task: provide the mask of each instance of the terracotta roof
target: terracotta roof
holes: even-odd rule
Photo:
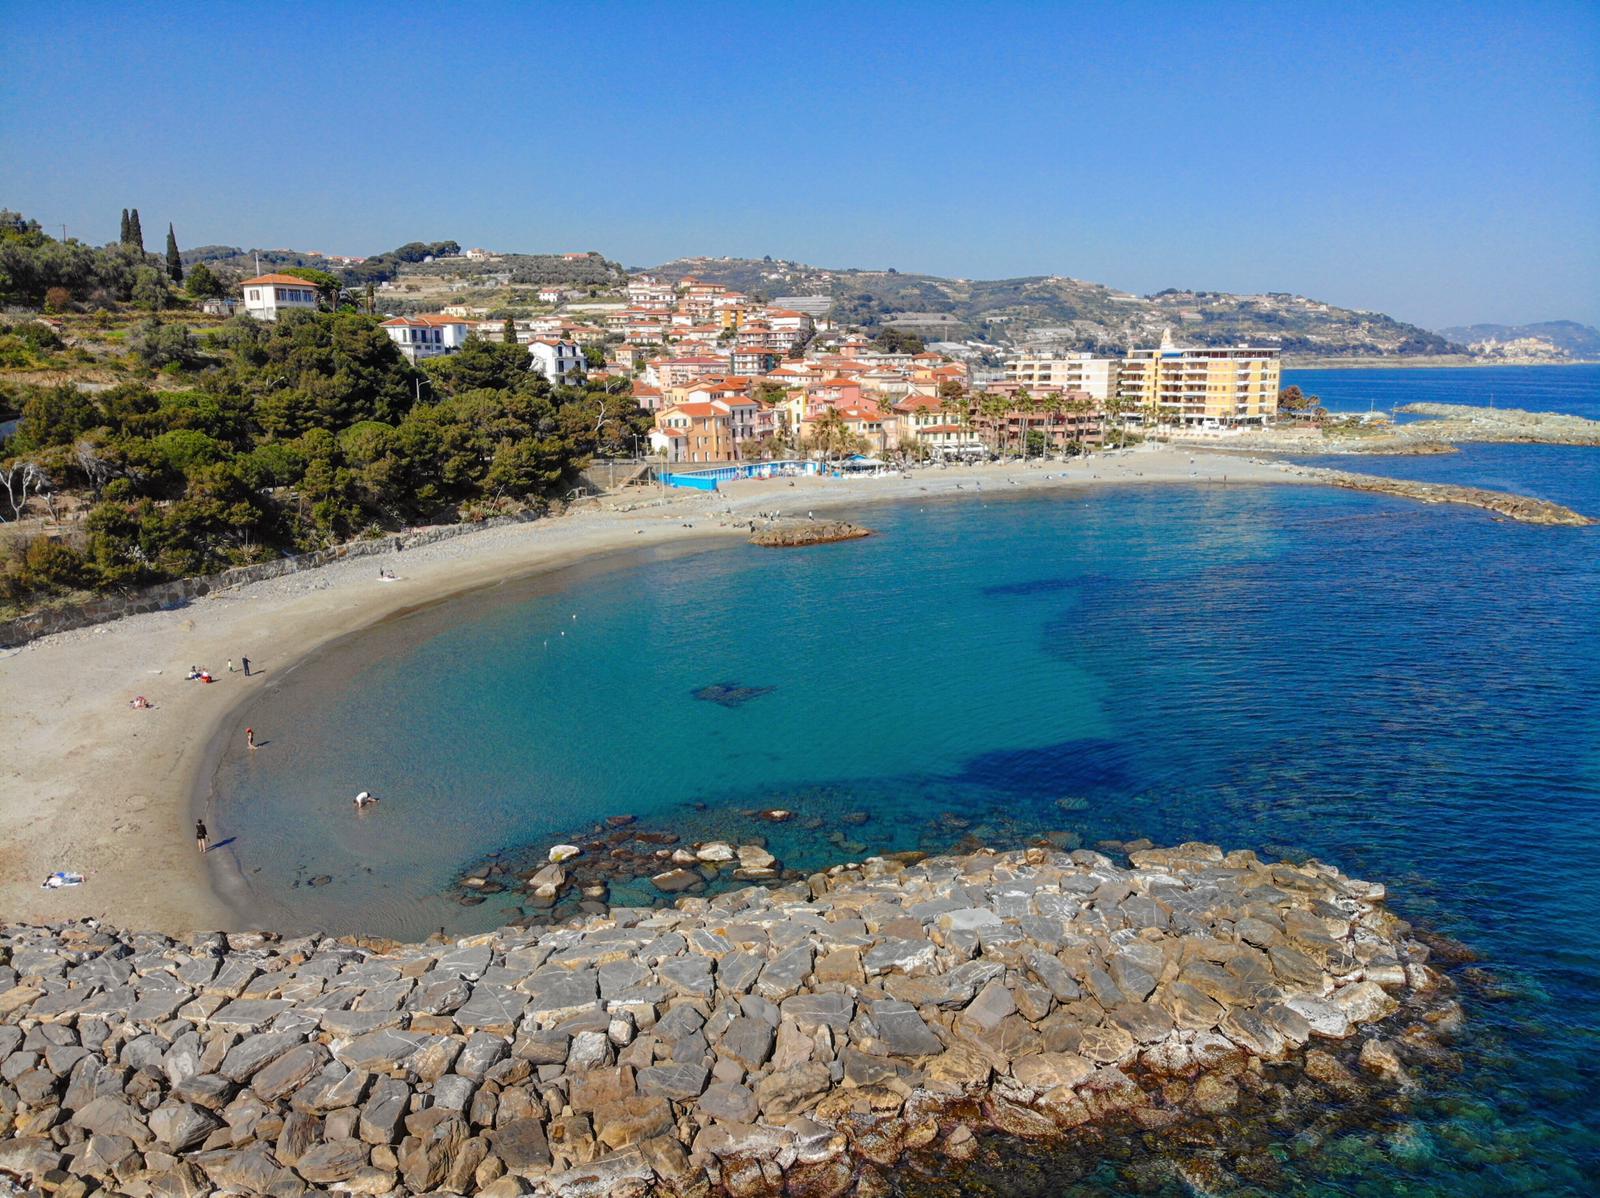
[[[315,289],[316,285],[310,281],[299,277],[282,274],[271,273],[244,280],[241,286],[264,285],[288,285]]]

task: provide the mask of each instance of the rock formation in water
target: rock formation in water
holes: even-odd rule
[[[1397,412],[1433,418],[1422,424],[1397,426],[1396,432],[1402,435],[1435,437],[1455,442],[1474,442],[1600,446],[1600,421],[1569,414],[1444,403],[1416,402],[1398,406]]]
[[[1510,493],[1474,487],[1391,478],[1319,468],[1302,471],[1306,475],[1342,488],[1397,496],[1432,504],[1447,503],[1478,507],[1522,523],[1581,527],[1596,524],[1595,519],[1553,502]]]
[[[769,547],[797,547],[856,539],[872,535],[872,530],[843,521],[831,520],[787,521],[772,524],[754,531],[749,539],[752,544]]]
[[[314,936],[125,934],[93,922],[0,928],[0,1175],[58,1194],[449,1195],[882,1194],[897,1160],[971,1158],[980,1133],[1078,1139],[1110,1120],[1156,1131],[1258,1102],[1267,1070],[1295,1070],[1296,1086],[1348,1095],[1356,1076],[1328,1047],[1399,1084],[1423,1024],[1395,1031],[1396,1014],[1429,998],[1434,1021],[1455,1017],[1423,948],[1385,907],[1385,889],[1315,862],[1296,867],[1195,844],[1131,852],[1127,868],[1096,852],[1022,851],[845,866],[778,889],[749,888],[660,910],[620,909],[547,929],[507,929],[446,944],[396,946]]]

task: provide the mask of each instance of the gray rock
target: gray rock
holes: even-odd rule
[[[910,1057],[931,1055],[943,1051],[944,1045],[929,1028],[915,1007],[901,1000],[888,999],[875,1001],[870,1004],[871,1021],[880,1040],[891,1055]]]
[[[700,1111],[713,1118],[736,1123],[754,1123],[758,1116],[759,1108],[755,1093],[743,1085],[717,1082],[710,1085],[700,1096],[697,1104]]]
[[[772,1002],[779,1002],[798,992],[805,980],[811,972],[815,953],[809,944],[800,944],[786,950],[770,960],[762,970],[755,984],[755,992]]]
[[[334,1044],[334,1055],[340,1062],[352,1068],[375,1072],[393,1073],[429,1042],[430,1037],[417,1033],[386,1029],[360,1036],[344,1044]]]
[[[960,1019],[984,1031],[991,1031],[999,1025],[1002,1020],[1016,1011],[1014,996],[998,977],[986,985],[961,1013]]]
[[[641,1094],[684,1100],[696,1097],[705,1089],[709,1076],[709,1070],[701,1065],[685,1062],[675,1062],[640,1069],[635,1077]]]
[[[715,986],[712,977],[713,963],[711,958],[699,955],[691,955],[663,961],[656,970],[663,983],[683,994],[710,997]]]
[[[863,967],[869,976],[879,973],[898,972],[913,976],[921,976],[932,970],[937,958],[937,948],[932,942],[925,939],[908,939],[888,938],[878,942],[869,949],[863,959]]]
[[[766,963],[766,959],[753,953],[739,952],[722,958],[716,972],[717,988],[732,994],[741,994],[747,992]]]
[[[817,994],[798,994],[780,1002],[781,1018],[794,1022],[803,1029],[824,1025],[841,1032],[848,1027],[855,1011],[854,1001],[847,995],[840,993],[821,993]]]
[[[381,1077],[374,1081],[370,1095],[361,1111],[358,1123],[358,1136],[369,1144],[393,1144],[398,1138],[400,1127],[410,1102],[410,1088],[395,1078]]]
[[[450,976],[472,981],[481,977],[490,964],[493,950],[487,945],[474,945],[455,948],[441,956],[432,971],[434,975],[441,977]]]
[[[773,1050],[775,1035],[774,1026],[765,1020],[739,1016],[728,1025],[717,1045],[718,1052],[734,1058],[751,1071],[757,1069],[766,1062]]]
[[[594,1005],[598,1000],[597,972],[592,968],[581,968],[576,970],[548,969],[535,974],[528,982],[529,998],[526,1009],[529,1014],[553,1020]]]
[[[147,1143],[151,1134],[141,1114],[125,1098],[102,1095],[75,1112],[70,1121],[73,1126],[82,1128],[93,1134],[126,1138],[137,1143]]]
[[[258,1070],[304,1042],[304,1036],[291,1032],[266,1032],[247,1037],[228,1052],[217,1072],[235,1082],[245,1082]]]
[[[489,1032],[507,1037],[515,1031],[524,1011],[530,1004],[528,999],[514,991],[479,983],[474,987],[470,998],[452,1013],[455,1023],[463,1032]],[[567,975],[575,979],[571,992],[585,994],[584,1003],[595,998],[593,973],[586,973],[580,978],[575,975]],[[547,987],[540,992],[546,998],[555,996],[557,988]]]
[[[205,1020],[207,1027],[214,1030],[233,1031],[249,1033],[259,1031],[292,1005],[287,1001],[273,999],[237,999],[224,1005]]]
[[[433,1085],[431,1105],[441,1109],[459,1112],[467,1109],[477,1085],[472,1079],[453,1073],[439,1078]]]

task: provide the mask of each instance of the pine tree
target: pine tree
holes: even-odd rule
[[[129,209],[129,230],[128,243],[142,253],[144,249],[144,245],[138,208]]]
[[[121,209],[121,220],[118,241],[121,244],[125,245],[129,242],[130,231],[129,212],[127,208]]]
[[[512,317],[508,316],[505,320],[503,330],[503,341],[508,344],[517,344],[518,340],[515,323]]]
[[[169,228],[166,245],[166,269],[169,276],[174,283],[182,283],[184,274],[181,259],[172,224],[169,221]]]

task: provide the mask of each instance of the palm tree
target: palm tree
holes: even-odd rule
[[[814,440],[822,450],[824,464],[828,461],[836,448],[841,449],[850,435],[844,420],[837,409],[829,408],[815,424]]]

